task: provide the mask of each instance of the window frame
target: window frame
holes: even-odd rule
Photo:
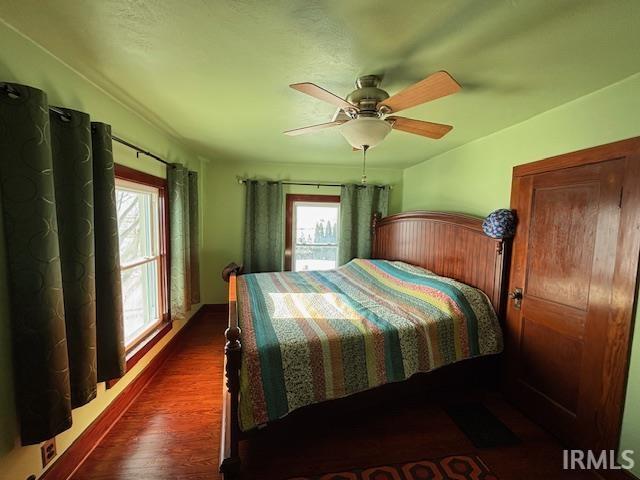
[[[159,242],[158,260],[160,281],[159,302],[159,309],[161,313],[161,321],[147,332],[126,348],[126,366],[128,371],[165,335],[172,329],[169,301],[169,263],[170,259],[169,252],[169,221],[167,179],[149,174],[115,163],[115,180],[122,180],[127,182],[157,189],[158,193],[158,207],[157,217],[159,224],[158,238]]]
[[[333,203],[339,206],[340,202],[340,195],[310,194],[286,194],[285,224],[285,238],[284,267],[285,271],[291,271],[293,262],[294,236],[293,228],[294,224],[294,206],[296,202],[305,203],[318,203],[329,204]]]

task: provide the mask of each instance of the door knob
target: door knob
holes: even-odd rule
[[[509,297],[513,300],[515,309],[516,308],[520,310],[523,297],[523,292],[521,288],[515,288],[514,291],[509,293]]]

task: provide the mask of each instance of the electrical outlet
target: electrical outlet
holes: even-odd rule
[[[41,447],[41,451],[42,463],[43,468],[49,464],[53,460],[57,454],[56,446],[55,437],[42,443]]]

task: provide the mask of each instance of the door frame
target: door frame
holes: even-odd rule
[[[618,159],[625,159],[625,175],[620,200],[621,214],[611,300],[608,320],[609,326],[605,349],[601,394],[601,407],[597,421],[602,427],[602,438],[596,448],[604,450],[611,449],[618,450],[627,385],[631,345],[637,301],[640,240],[640,136],[629,139],[551,157],[514,167],[512,180],[511,207],[517,207],[517,196],[522,182],[528,176]],[[522,256],[526,254],[526,243],[522,249],[516,240],[527,234],[518,226],[513,244],[508,291],[513,292],[516,279],[523,278],[524,273],[517,270],[523,263]],[[506,348],[521,336],[513,336],[508,333],[514,302],[508,301],[505,317]],[[510,366],[506,365],[505,374]]]

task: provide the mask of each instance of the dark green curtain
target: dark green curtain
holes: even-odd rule
[[[170,229],[170,302],[172,319],[181,319],[185,318],[193,303],[198,303],[200,297],[199,286],[198,213],[197,190],[197,172],[189,172],[187,168],[179,164],[172,164],[168,170],[167,176],[169,199]],[[192,195],[190,191],[192,184],[196,190]]]
[[[124,368],[124,347],[121,303],[111,293],[120,291],[120,275],[114,275],[113,264],[119,265],[117,228],[106,219],[116,219],[110,137],[107,126],[97,125],[93,134],[88,114],[62,109],[62,113],[50,113],[46,95],[40,90],[16,84],[0,84],[0,184],[8,268],[17,403],[20,414],[22,444],[34,444],[54,436],[71,427],[71,409],[89,402],[96,394],[96,381],[121,375]],[[96,245],[100,256],[109,257],[108,261],[95,261]],[[97,311],[97,298],[103,306],[109,299],[112,304]],[[109,238],[96,238],[96,232]],[[94,157],[99,163],[94,169]]]
[[[72,406],[74,408],[85,404],[95,397],[97,380],[95,284],[93,187],[91,128],[89,114],[62,108],[66,115],[49,111],[56,209],[63,287],[62,297],[64,304]]]
[[[243,264],[245,272],[258,272],[281,271],[283,267],[283,188],[281,183],[261,181],[247,180],[245,184],[246,190],[246,203]]]
[[[95,262],[96,306],[96,335],[100,345],[97,351],[97,377],[99,382],[121,377],[126,371],[123,321],[123,314],[117,212],[115,190],[115,175],[112,148],[111,128],[108,124],[93,122],[92,127],[93,177],[94,195],[94,211],[101,213],[94,216],[94,222],[96,257]]]
[[[198,172],[190,171],[188,175],[189,185],[189,220],[190,260],[190,270],[191,304],[195,304],[200,303],[200,277],[199,254],[200,249],[199,244],[199,217],[198,194]]]
[[[354,184],[341,186],[340,203],[340,229],[338,255],[340,265],[344,264],[355,258],[370,258],[371,254],[372,228],[373,215],[377,213],[384,217],[388,212],[388,205],[389,187],[367,186]]]

